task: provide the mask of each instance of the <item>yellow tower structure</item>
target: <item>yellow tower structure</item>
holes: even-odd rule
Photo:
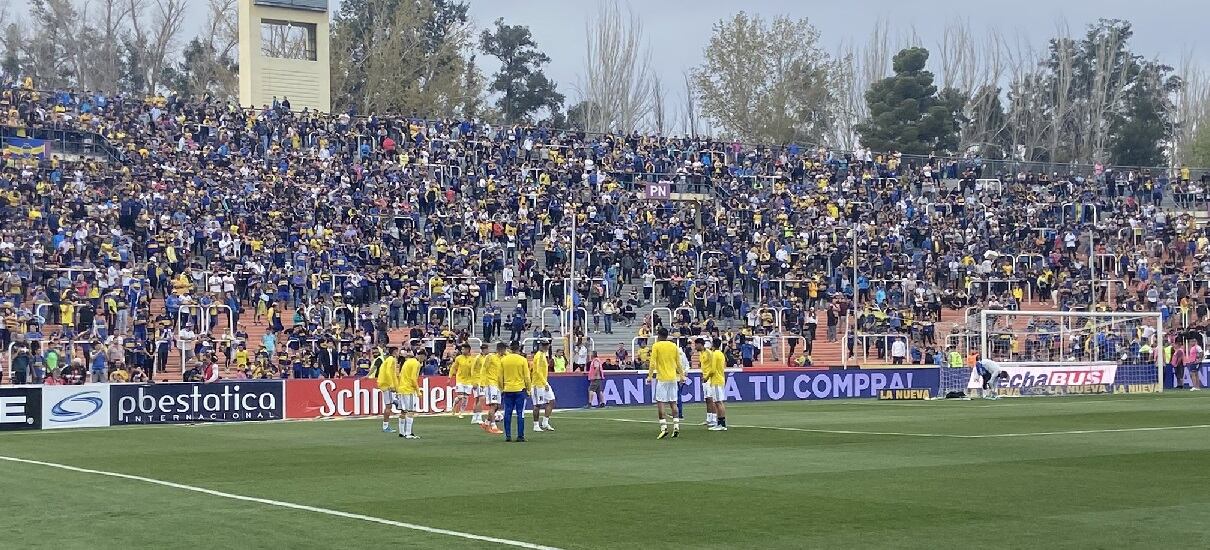
[[[275,98],[280,101],[288,99],[292,110],[310,109],[328,113],[331,109],[328,0],[239,0],[239,50],[240,106],[259,108],[272,103]]]

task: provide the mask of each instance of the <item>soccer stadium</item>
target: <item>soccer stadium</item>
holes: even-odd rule
[[[0,492],[5,501],[1,548],[821,548],[1210,548],[1210,491],[1197,488],[1210,455],[1210,340],[1210,52],[1196,42],[1207,5],[1175,0],[1162,18],[1124,2],[1019,3],[1011,14],[947,0],[898,5],[872,0],[837,6],[761,1],[741,10],[727,2],[669,3],[418,0],[15,0],[0,7]]]

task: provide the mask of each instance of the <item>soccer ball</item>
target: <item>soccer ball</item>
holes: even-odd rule
[[[494,416],[494,420],[498,422],[503,420],[504,416],[502,412],[501,411],[497,411]]]

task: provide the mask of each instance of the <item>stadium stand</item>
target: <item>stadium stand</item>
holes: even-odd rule
[[[289,101],[249,111],[223,101],[34,90],[29,83],[3,91],[5,149],[0,187],[0,336],[8,372],[14,350],[25,349],[54,382],[85,380],[98,350],[104,350],[104,376],[159,378],[319,376],[366,366],[385,343],[423,343],[448,358],[460,340],[553,338],[573,369],[579,355],[595,351],[614,368],[642,368],[645,342],[659,324],[679,337],[710,334],[740,365],[821,367],[892,362],[891,349],[904,350],[904,362],[931,364],[948,349],[970,352],[970,316],[981,308],[1162,311],[1172,327],[1194,330],[1206,320],[1210,241],[1204,228],[1207,175],[1194,180],[1188,168],[1169,171],[1098,166],[1028,169],[975,157],[945,158],[797,146],[763,146],[646,134],[600,135],[535,126],[500,126],[481,122],[290,111]],[[566,334],[567,307],[575,311],[575,334]]]

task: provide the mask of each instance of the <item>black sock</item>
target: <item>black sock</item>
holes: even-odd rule
[[[725,417],[719,417],[717,422],[719,426],[726,427],[726,421]]]

